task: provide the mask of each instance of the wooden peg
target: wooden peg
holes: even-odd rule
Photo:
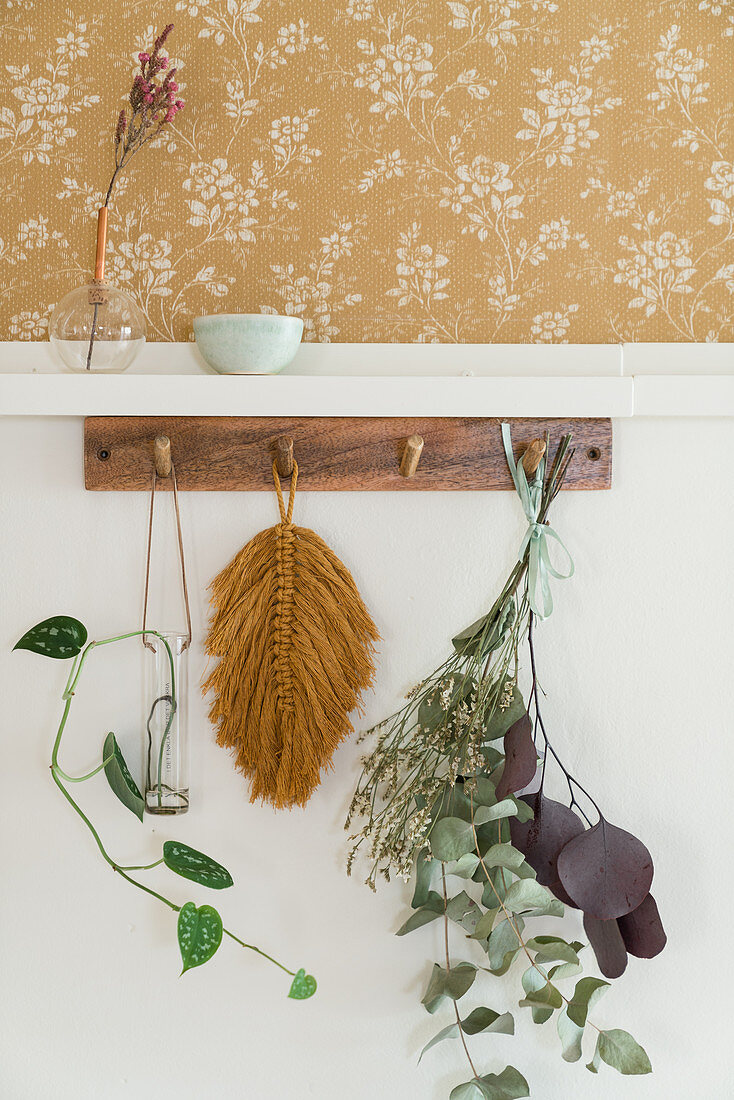
[[[544,439],[540,438],[536,438],[529,444],[524,453],[521,460],[525,472],[528,477],[532,477],[536,472],[546,450],[546,443]]]
[[[280,477],[288,477],[292,474],[294,459],[294,442],[291,436],[280,436],[275,441],[274,446],[276,466],[278,473]]]
[[[154,444],[154,459],[156,474],[158,477],[167,478],[171,476],[172,469],[171,446],[170,439],[166,436],[156,436]]]
[[[404,478],[409,478],[413,477],[417,469],[421,456],[424,445],[424,440],[419,434],[413,434],[407,439],[400,463],[400,473]]]

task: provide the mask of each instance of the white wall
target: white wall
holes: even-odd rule
[[[67,667],[9,649],[25,629],[54,612],[78,615],[98,638],[136,627],[140,606],[146,499],[136,494],[90,494],[83,490],[79,420],[5,420],[0,427],[0,696],[2,703],[2,988],[0,1016],[0,1094],[10,1100],[110,1100],[144,1094],[174,1100],[284,1097],[441,1100],[468,1074],[458,1047],[446,1043],[416,1067],[417,1051],[448,1017],[430,1018],[418,1004],[433,958],[439,959],[439,924],[397,940],[410,891],[398,882],[374,895],[344,872],[343,818],[357,772],[359,748],[349,742],[305,813],[276,813],[249,803],[243,781],[214,742],[195,686],[201,672],[205,585],[245,540],[276,519],[274,500],[268,495],[192,494],[182,498],[197,638],[191,657],[192,811],[183,819],[140,825],[115,802],[101,777],[76,790],[122,863],[156,859],[162,838],[178,836],[228,865],[237,887],[216,899],[228,925],[253,941],[318,975],[320,992],[310,1003],[291,1002],[279,972],[227,941],[211,963],[180,978],[174,915],[114,877],[52,782],[47,768]],[[634,960],[596,1012],[601,1024],[627,1028],[647,1047],[656,1072],[648,1078],[621,1078],[605,1066],[597,1077],[561,1061],[553,1027],[535,1028],[517,1008],[517,1036],[479,1037],[471,1045],[484,1072],[515,1064],[527,1077],[538,1100],[721,1099],[731,1097],[731,864],[732,686],[732,420],[702,421],[629,420],[615,425],[615,486],[611,492],[565,494],[557,503],[554,522],[576,557],[577,577],[556,585],[557,611],[537,637],[547,714],[559,748],[615,822],[644,838],[656,859],[656,894],[671,942],[662,956],[650,962]],[[296,522],[316,528],[351,567],[383,635],[378,687],[367,702],[369,722],[385,715],[412,683],[443,657],[449,637],[488,605],[509,568],[523,528],[519,504],[511,494],[303,494],[296,505]],[[96,765],[104,732],[113,727],[134,760],[139,747],[138,651],[133,642],[95,654],[73,712],[63,762],[69,771]],[[501,1010],[516,1003],[519,975],[501,981],[484,974],[477,983],[483,1002]],[[162,868],[151,878],[178,900],[211,900]],[[180,625],[164,611],[158,624]]]

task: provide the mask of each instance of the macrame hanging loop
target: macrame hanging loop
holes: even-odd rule
[[[298,476],[298,465],[294,458],[290,486],[287,511],[285,506],[280,479],[278,473],[276,460],[273,461],[272,471],[279,507],[282,524],[291,524]]]

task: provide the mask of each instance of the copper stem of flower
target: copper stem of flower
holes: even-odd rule
[[[107,206],[102,206],[98,212],[97,240],[96,247],[96,254],[94,278],[100,281],[104,280],[105,259],[107,226],[107,218],[108,210]]]

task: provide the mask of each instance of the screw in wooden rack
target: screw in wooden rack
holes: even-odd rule
[[[424,445],[424,440],[419,434],[412,434],[406,441],[400,464],[400,473],[404,478],[409,478],[413,477],[417,469],[421,456]]]
[[[167,478],[171,476],[172,464],[170,439],[166,436],[157,436],[154,443],[154,458],[156,474],[158,477]]]
[[[591,461],[598,461],[601,456],[601,450],[596,447],[592,447],[587,450],[587,458]]]
[[[280,436],[274,442],[273,446],[275,457],[277,471],[279,476],[285,478],[291,475],[293,470],[294,456],[294,442],[291,436]]]

